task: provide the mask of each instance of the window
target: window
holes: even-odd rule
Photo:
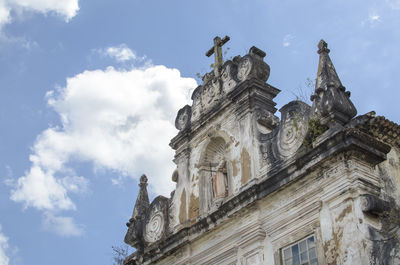
[[[314,236],[312,235],[293,244],[289,246],[282,249],[282,253],[283,265],[318,265],[315,240]]]

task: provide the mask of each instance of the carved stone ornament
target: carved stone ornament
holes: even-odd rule
[[[202,80],[202,84],[193,91],[192,96],[193,103],[191,109],[191,124],[194,124],[202,116],[206,114],[222,101],[231,100],[226,95],[230,92],[238,88],[239,83],[249,79],[254,79],[262,82],[266,82],[270,73],[270,68],[268,64],[264,62],[265,52],[253,46],[250,49],[248,54],[242,57],[238,55],[231,60],[227,60],[222,66],[217,67],[212,71],[203,75]],[[182,126],[176,122],[176,127],[181,131]],[[211,53],[211,50],[206,54]]]
[[[222,88],[225,94],[231,91],[237,85],[237,81],[234,78],[235,75],[237,71],[237,65],[231,61],[227,61],[224,65],[222,71],[221,79],[222,81]]]
[[[285,157],[289,157],[293,155],[299,148],[302,144],[305,137],[307,133],[308,125],[308,115],[310,107],[306,104],[300,101],[292,101],[281,108],[282,117],[282,121],[279,129],[277,143],[277,149],[280,156]]]
[[[201,115],[202,111],[201,100],[201,96],[202,86],[198,86],[193,92],[191,99],[193,100],[193,102],[191,110],[191,122],[193,122],[197,120]]]
[[[255,114],[256,114],[256,122],[257,128],[260,133],[267,134],[269,133],[279,125],[279,118],[270,112],[262,109],[258,109]]]
[[[221,96],[220,89],[221,88],[220,84],[220,80],[216,78],[214,78],[203,85],[203,89],[201,93],[201,102],[204,113],[205,112],[217,103]]]
[[[241,81],[252,78],[255,78],[264,82],[268,80],[270,72],[270,68],[268,64],[263,61],[263,59],[266,55],[264,51],[261,50],[254,46],[250,48],[249,54],[239,59],[238,71],[237,78]]]
[[[251,56],[245,56],[240,60],[238,68],[238,72],[237,76],[240,81],[242,81],[246,80],[250,73],[251,72],[253,63],[250,57]]]
[[[168,221],[168,199],[162,196],[158,196],[158,197],[154,199],[150,206],[150,208],[146,216],[145,222],[143,228],[143,236],[144,240],[147,244],[151,244],[163,238],[167,233]]]
[[[268,79],[270,74],[270,68],[268,64],[264,62],[263,58],[266,56],[266,53],[258,48],[254,46],[250,48],[249,53],[249,54],[253,60],[253,66],[251,76],[265,83]]]
[[[191,108],[188,104],[178,111],[178,113],[175,122],[175,127],[179,130],[183,130],[189,127],[192,113]]]
[[[146,242],[153,243],[159,240],[161,237],[163,233],[165,228],[164,225],[164,218],[161,212],[154,212],[146,224],[145,229],[145,234],[144,239],[145,237]]]
[[[143,241],[142,234],[145,215],[148,210],[150,206],[147,190],[147,183],[148,179],[147,179],[146,175],[142,175],[140,179],[140,183],[139,185],[140,189],[138,195],[133,212],[132,216],[127,224],[128,228],[124,241],[128,244],[136,248],[140,253],[143,249]]]

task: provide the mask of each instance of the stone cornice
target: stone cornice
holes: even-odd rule
[[[354,127],[364,132],[377,138],[382,141],[394,146],[400,147],[400,125],[394,122],[387,119],[383,116],[375,116],[375,112],[370,112],[360,116],[355,119],[360,121]]]

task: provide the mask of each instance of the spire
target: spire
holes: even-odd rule
[[[327,90],[329,87],[344,88],[339,78],[331,60],[329,56],[330,51],[327,47],[327,43],[323,40],[321,40],[318,45],[318,54],[320,55],[317,76],[315,91],[319,89]]]
[[[132,216],[132,218],[136,219],[139,218],[143,218],[146,213],[147,209],[148,209],[150,204],[149,201],[147,189],[147,180],[148,182],[147,176],[143,174],[140,178],[140,182],[139,186],[140,188],[138,196],[135,205]]]
[[[311,97],[312,102],[313,100],[312,114],[320,119],[321,123],[329,126],[330,127],[336,124],[344,125],[356,115],[357,111],[350,99],[350,92],[346,91],[340,80],[331,60],[329,54],[328,44],[323,40],[321,40],[318,45],[319,62],[316,83],[315,92]]]
[[[147,177],[143,174],[140,179],[140,183],[139,185],[140,189],[135,205],[132,216],[127,224],[128,228],[124,241],[131,246],[136,248],[139,252],[143,250],[143,237],[142,233],[144,222],[145,217],[150,205],[148,196],[147,187]]]

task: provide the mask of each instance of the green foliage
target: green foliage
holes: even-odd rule
[[[310,119],[308,122],[308,132],[303,142],[303,145],[308,149],[310,149],[312,147],[312,143],[316,140],[316,138],[324,133],[328,128],[326,125],[321,124],[319,120],[315,119]]]
[[[224,57],[225,59],[230,49],[230,47],[227,47],[223,52],[222,64],[225,62]],[[204,74],[203,74],[199,72],[195,74],[196,76],[199,80],[200,82],[203,78],[204,76]],[[213,64],[212,62],[209,67],[212,70],[214,70],[215,66],[214,62]],[[232,60],[232,56],[231,55],[228,59],[228,60]]]
[[[297,132],[300,128],[299,122],[301,118],[300,115],[299,115],[296,113],[295,113],[293,121],[293,124]]]

